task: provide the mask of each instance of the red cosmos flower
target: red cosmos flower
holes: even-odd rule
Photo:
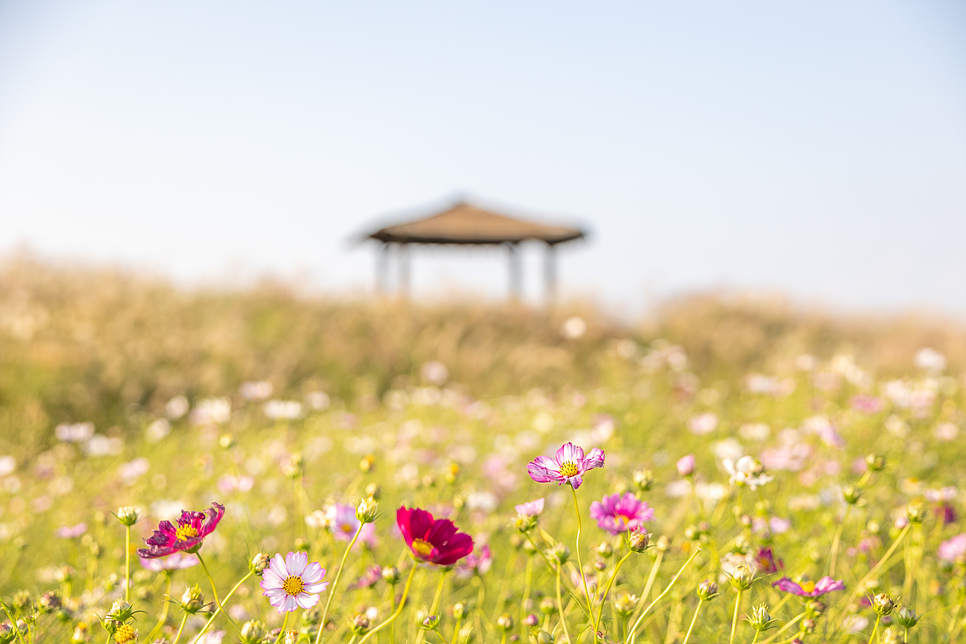
[[[408,509],[401,506],[397,511],[397,524],[404,539],[416,559],[425,562],[445,566],[452,565],[472,552],[474,545],[473,540],[469,535],[459,532],[453,522],[447,519],[436,519],[427,511],[420,509]]]
[[[178,552],[196,553],[200,549],[204,538],[213,532],[225,512],[225,506],[213,501],[212,507],[202,512],[191,512],[183,510],[176,527],[169,521],[162,521],[151,537],[144,541],[150,547],[138,549],[138,556],[148,559],[162,557]]]

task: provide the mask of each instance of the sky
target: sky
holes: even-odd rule
[[[167,275],[185,283],[238,283],[270,273],[325,292],[354,295],[374,290],[374,248],[355,241],[362,233],[413,213],[428,213],[461,197],[535,219],[579,223],[592,231],[588,241],[560,248],[559,266],[562,297],[594,297],[618,311],[639,311],[675,295],[706,290],[780,292],[799,302],[859,311],[923,310],[966,317],[966,3],[951,1],[524,2],[132,2],[0,0],[0,257],[28,248],[45,259],[117,264]],[[411,267],[416,298],[505,295],[507,260],[499,250],[417,250]],[[541,247],[525,248],[526,295],[540,298]]]

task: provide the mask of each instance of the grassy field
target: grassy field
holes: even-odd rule
[[[300,294],[292,285],[269,283],[245,290],[183,290],[161,280],[117,271],[50,266],[18,257],[0,265],[0,589],[11,631],[0,630],[0,641],[119,641],[191,641],[202,629],[208,642],[266,641],[493,642],[680,642],[965,642],[966,548],[962,490],[966,473],[966,326],[926,316],[850,317],[799,309],[774,299],[696,295],[668,303],[637,324],[616,321],[587,303],[543,311],[518,306],[459,303],[424,306],[380,300],[339,301]],[[327,588],[314,608],[279,614],[248,567],[253,555],[300,552],[326,569]],[[135,553],[162,520],[211,507],[223,503],[225,513],[198,552],[205,564],[174,571],[147,570]],[[419,564],[396,524],[398,507],[426,509],[474,538],[474,557],[450,566]],[[532,480],[526,465],[568,443],[605,452],[604,466],[587,471],[579,488]],[[612,534],[591,517],[591,503],[623,493],[653,509],[645,552],[630,550],[632,532]],[[350,507],[371,496],[379,511],[350,552],[347,539],[361,530]],[[792,593],[827,575],[845,586],[812,600]],[[524,521],[515,505],[545,498],[542,515]],[[128,506],[140,509],[130,532],[115,515]],[[775,621],[770,630],[756,631],[762,603]],[[893,609],[886,598],[922,617],[915,626]],[[184,594],[197,584],[204,599]]]

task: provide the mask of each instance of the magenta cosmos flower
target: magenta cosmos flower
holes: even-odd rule
[[[600,502],[592,502],[590,509],[590,517],[597,521],[599,527],[613,535],[643,528],[644,523],[653,519],[655,514],[654,509],[649,507],[648,503],[638,500],[632,493],[628,492],[622,496],[619,494],[605,495]]]
[[[844,581],[836,580],[828,576],[821,578],[818,582],[806,581],[799,583],[795,582],[786,576],[772,584],[772,585],[786,592],[805,597],[818,597],[830,592],[835,591],[844,590],[845,586]]]
[[[397,525],[407,545],[416,559],[428,563],[444,566],[452,565],[472,552],[474,545],[473,540],[469,535],[459,532],[453,522],[447,519],[434,519],[433,515],[423,509],[408,509],[401,506],[397,511]]]
[[[568,482],[575,490],[581,485],[583,476],[588,470],[604,466],[604,451],[594,447],[586,457],[582,448],[569,442],[558,448],[554,459],[542,455],[535,458],[527,467],[528,472],[533,480],[540,483],[557,482],[559,486]]]
[[[457,576],[464,579],[469,578],[475,575],[482,575],[489,571],[492,565],[492,552],[488,545],[485,545],[477,551],[467,556],[460,564],[456,572]]]
[[[309,609],[319,602],[319,594],[325,590],[329,582],[321,581],[327,572],[317,562],[307,563],[307,552],[291,552],[283,559],[281,554],[276,554],[263,574],[260,584],[264,595],[268,597],[271,605],[277,608],[280,614],[298,608]]]
[[[139,557],[148,559],[166,556],[178,552],[196,553],[200,548],[205,537],[215,530],[225,511],[225,507],[215,501],[211,507],[203,512],[192,512],[183,510],[176,527],[169,521],[162,521],[152,535],[144,541],[150,547],[139,549],[137,553]]]

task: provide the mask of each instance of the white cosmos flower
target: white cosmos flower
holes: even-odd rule
[[[736,461],[729,458],[722,459],[722,463],[730,476],[730,484],[737,486],[747,486],[754,490],[759,486],[763,485],[774,479],[766,474],[765,474],[763,465],[756,458],[749,456],[743,456]]]
[[[322,580],[326,572],[316,561],[308,565],[306,552],[289,552],[284,560],[279,553],[273,557],[268,568],[264,572],[260,586],[264,591],[263,595],[269,597],[271,605],[277,608],[280,614],[298,608],[309,609],[319,602],[319,594],[326,589],[329,583]]]

